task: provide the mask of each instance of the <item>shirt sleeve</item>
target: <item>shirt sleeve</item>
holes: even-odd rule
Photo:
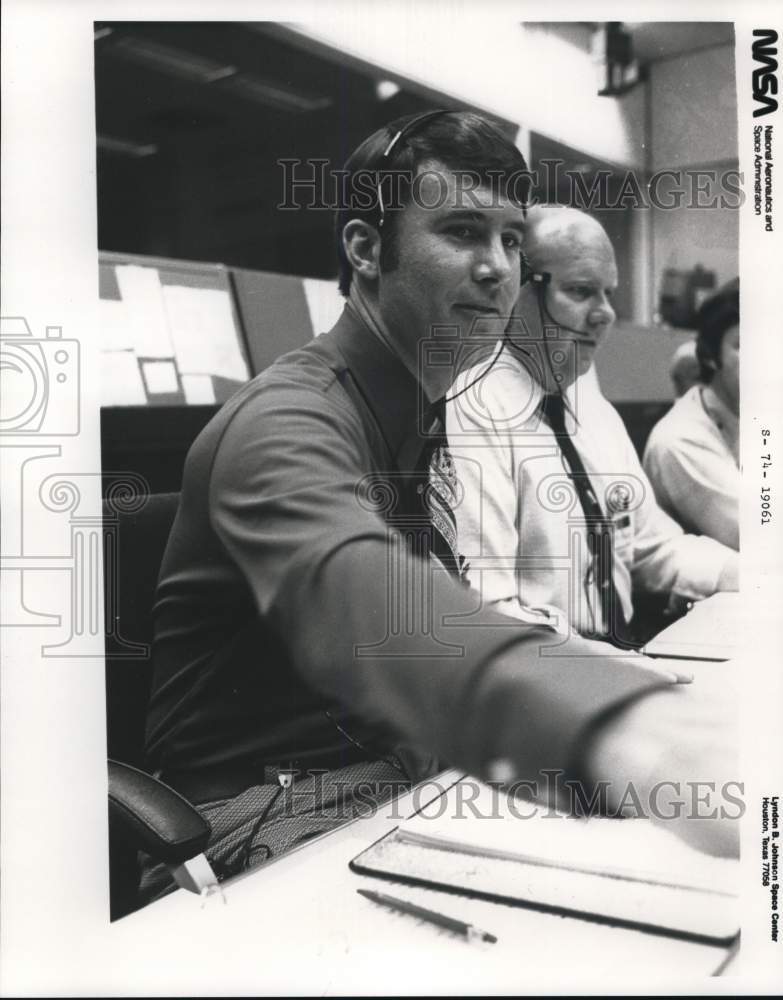
[[[226,431],[217,452],[210,480],[211,518],[220,540],[247,580],[260,612],[285,642],[296,670],[317,690],[360,717],[479,776],[488,776],[493,759],[512,760],[517,775],[532,779],[544,768],[577,768],[583,740],[598,716],[650,690],[668,686],[668,682],[596,643],[572,636],[567,656],[557,654],[558,636],[480,607],[480,598],[427,560],[408,553],[399,533],[379,514],[395,487],[392,475],[383,489],[367,489],[368,454],[362,426],[352,408],[315,392],[271,387],[238,411]]]
[[[654,429],[644,454],[644,466],[660,503],[679,521],[686,527],[708,536],[735,550],[739,550],[738,502],[736,487],[736,469],[728,464],[726,456],[706,440],[700,441],[657,434]]]
[[[622,432],[626,439],[624,464],[627,470],[638,481],[640,498],[634,517],[632,577],[635,585],[650,593],[674,593],[690,600],[698,600],[717,592],[721,575],[728,564],[736,559],[736,554],[719,542],[707,537],[687,533],[659,506],[652,486],[623,427]],[[618,414],[617,421],[622,424]]]

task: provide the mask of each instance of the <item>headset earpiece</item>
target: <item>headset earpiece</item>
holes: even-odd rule
[[[551,280],[551,276],[550,272],[536,272],[532,266],[524,250],[520,250],[520,288],[528,283],[534,283],[540,286],[544,286]]]
[[[531,278],[533,271],[528,258],[524,250],[520,250],[520,287],[524,286]]]

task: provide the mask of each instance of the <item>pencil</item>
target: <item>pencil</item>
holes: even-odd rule
[[[436,925],[460,934],[470,940],[480,940],[494,943],[498,940],[496,936],[473,925],[399,898],[371,890],[359,888],[356,892],[374,902],[400,912],[414,916]]]

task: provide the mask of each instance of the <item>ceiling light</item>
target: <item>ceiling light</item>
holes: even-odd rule
[[[376,93],[379,100],[385,101],[395,96],[400,90],[400,86],[394,82],[389,80],[382,80],[377,82],[376,87]]]
[[[143,144],[119,138],[98,134],[97,137],[97,147],[105,151],[136,158],[141,158],[157,154],[158,150],[158,146],[154,144]]]
[[[177,49],[144,39],[128,37],[117,40],[111,50],[133,61],[168,74],[195,82],[208,83],[234,75],[237,71],[236,67],[205,57]]]
[[[241,97],[286,111],[303,112],[318,110],[331,106],[332,100],[327,97],[317,97],[305,95],[269,82],[259,77],[242,74],[235,77],[229,81],[227,88]]]
[[[288,112],[305,112],[317,110],[330,106],[333,102],[329,97],[307,95],[254,75],[242,73],[234,66],[145,39],[130,37],[124,37],[115,42],[112,51],[127,59],[167,74],[198,83],[214,83],[226,80],[225,89],[243,98]]]

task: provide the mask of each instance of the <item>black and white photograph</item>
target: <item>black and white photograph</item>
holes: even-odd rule
[[[779,992],[780,705],[783,427],[779,285],[780,10],[772,3],[392,3],[5,0],[2,45],[1,571],[0,996],[743,994]]]

